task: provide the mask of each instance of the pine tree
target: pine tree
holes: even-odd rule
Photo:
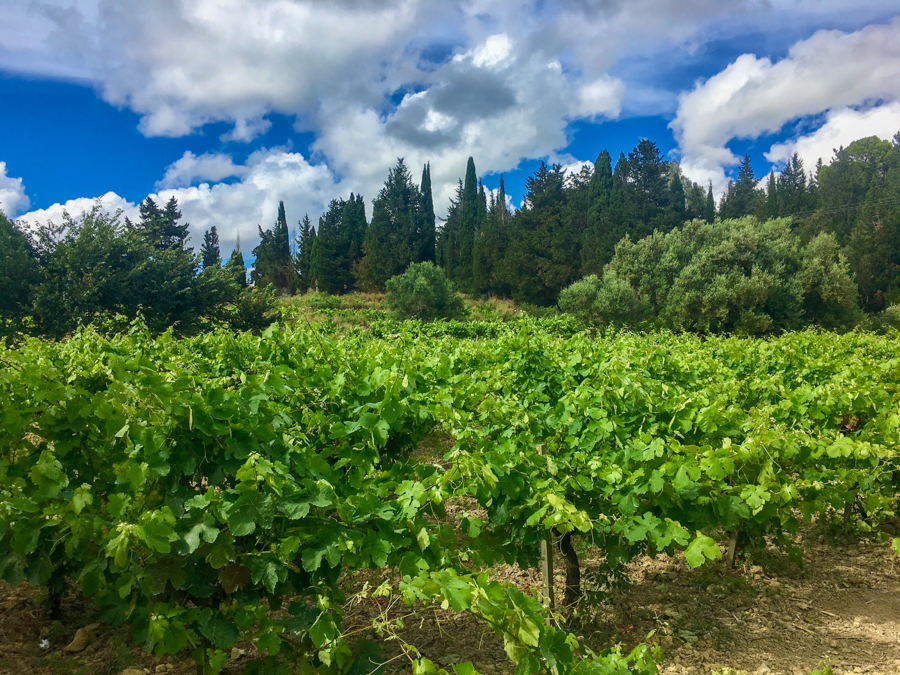
[[[421,250],[418,259],[423,262],[434,262],[436,258],[436,240],[435,217],[430,170],[430,163],[424,165],[421,184],[422,204]]]
[[[213,270],[221,267],[222,262],[219,245],[219,240],[216,226],[213,226],[204,233],[204,239],[200,252],[203,270]]]
[[[178,209],[177,201],[173,196],[162,210],[149,196],[139,206],[140,221],[134,228],[145,242],[149,243],[159,250],[178,249],[192,250],[189,248],[185,249],[185,244],[188,238],[189,223],[178,223],[183,215]]]
[[[226,273],[242,288],[247,286],[247,276],[245,262],[241,251],[240,236],[238,233],[236,240],[236,246],[225,266]]]
[[[421,192],[412,180],[404,161],[400,157],[396,166],[390,170],[384,186],[373,203],[373,218],[366,231],[364,243],[364,255],[357,268],[358,280],[363,287],[384,290],[387,280],[405,271],[409,264],[417,261],[421,251],[420,229],[421,219]]]
[[[756,203],[760,196],[757,187],[757,183],[750,162],[749,154],[743,160],[739,169],[737,181],[729,182],[726,192],[720,205],[719,211],[721,219],[735,219],[754,214]]]

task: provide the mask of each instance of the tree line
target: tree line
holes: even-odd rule
[[[434,261],[460,291],[483,296],[501,296],[538,305],[554,305],[562,290],[583,276],[602,275],[626,240],[635,243],[656,234],[664,235],[694,221],[738,220],[750,216],[759,226],[772,219],[789,218],[789,226],[777,230],[805,245],[821,234],[832,234],[857,286],[859,307],[868,312],[878,312],[900,300],[900,134],[892,142],[869,136],[837,150],[830,165],[821,162],[809,173],[796,153],[778,176],[773,171],[761,181],[754,173],[748,155],[717,204],[710,185],[702,186],[685,177],[677,163],[665,160],[655,143],[643,138],[627,155],[621,152],[614,165],[607,149],[577,173],[567,174],[560,165],[542,164],[526,181],[526,196],[520,209],[509,208],[502,176],[498,190],[485,190],[471,157],[447,210],[447,217],[436,224],[429,165],[425,166],[418,186],[401,158],[393,169],[372,205],[372,221],[366,224],[364,199],[358,195],[333,201],[314,229],[307,218],[302,219],[292,258],[283,210],[273,231],[262,231],[254,277],[257,283],[274,283],[283,293],[315,288],[332,294],[358,290],[384,290],[386,282],[413,263]]]
[[[502,176],[497,190],[486,190],[470,157],[443,219],[436,219],[429,164],[424,165],[419,183],[400,158],[371,204],[371,221],[362,194],[332,200],[315,225],[304,215],[293,238],[282,202],[274,226],[260,230],[250,277],[255,286],[289,294],[315,289],[335,295],[360,290],[385,291],[387,282],[414,263],[434,262],[460,291],[481,296],[501,296],[541,306],[555,305],[562,291],[581,278],[612,273],[652,306],[655,293],[640,275],[652,273],[623,263],[630,246],[662,246],[670,232],[690,233],[686,223],[742,222],[729,234],[706,232],[705,267],[712,280],[717,266],[715,246],[763,248],[758,237],[776,234],[787,242],[777,250],[802,250],[822,234],[831,237],[835,245],[819,240],[816,251],[830,250],[829,269],[846,269],[856,294],[850,304],[872,314],[900,302],[900,134],[890,141],[868,136],[836,150],[834,160],[808,171],[795,153],[779,175],[758,179],[747,156],[717,205],[710,185],[702,186],[685,177],[677,163],[665,160],[655,143],[644,138],[614,162],[606,149],[577,173],[566,173],[560,165],[543,163],[526,181],[526,194],[520,209],[510,207]],[[38,325],[66,331],[93,306],[143,311],[155,325],[190,324],[233,303],[247,281],[239,244],[223,267],[215,226],[205,233],[199,256],[185,246],[187,230],[174,199],[160,207],[149,198],[141,204],[138,224],[93,212],[80,220],[34,232],[5,218],[0,221],[0,244],[4,259],[3,318],[8,323],[29,315]],[[740,262],[721,260],[722,270],[749,278],[767,266],[753,255]],[[820,298],[836,308],[847,308],[846,283],[839,298]],[[777,264],[798,266],[801,253],[792,254]],[[715,292],[700,290],[705,302],[715,304]],[[739,320],[733,317],[713,324],[730,325]],[[686,255],[684,245],[669,247]],[[784,218],[777,227],[763,224]],[[648,265],[661,263],[644,255]]]
[[[199,254],[186,245],[189,229],[174,198],[161,206],[148,197],[139,207],[139,220],[135,222],[101,212],[99,205],[75,220],[66,214],[62,222],[33,229],[24,224],[11,221],[0,211],[0,285],[5,290],[0,300],[0,335],[27,333],[51,337],[62,337],[86,322],[121,328],[121,318],[130,321],[140,316],[150,329],[159,333],[171,327],[184,334],[224,323],[238,329],[259,329],[271,321],[275,295],[264,292],[251,293],[247,286],[245,262],[239,244],[223,267],[215,226],[206,233]]]

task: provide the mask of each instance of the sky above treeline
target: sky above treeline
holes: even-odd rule
[[[471,154],[487,188],[496,189],[501,173],[515,207],[525,194],[525,180],[543,160],[576,170],[604,149],[628,152],[640,138],[649,138],[692,179],[721,193],[745,153],[760,177],[797,151],[809,170],[832,157],[834,149],[868,134],[890,139],[900,128],[900,0],[469,0],[2,0],[0,8],[0,210],[30,223],[61,220],[64,208],[75,217],[99,199],[105,209],[136,217],[136,205],[149,194],[163,201],[176,196],[197,247],[205,229],[216,224],[226,256],[239,233],[245,252],[257,243],[257,225],[271,226],[281,199],[292,224],[308,212],[314,223],[332,198],[362,192],[369,211],[390,167],[403,156],[417,181],[424,163],[430,161],[437,213],[442,215]]]

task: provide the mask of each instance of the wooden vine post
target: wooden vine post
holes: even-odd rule
[[[553,561],[552,532],[548,531],[540,543],[541,570],[543,585],[543,600],[545,605],[551,608],[555,607],[554,588],[554,572]],[[539,455],[544,455],[546,451],[546,444],[538,444],[536,448]]]

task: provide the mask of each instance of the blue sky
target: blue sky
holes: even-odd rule
[[[362,191],[369,207],[395,158],[403,155],[417,177],[425,160],[431,162],[438,212],[443,211],[470,154],[489,188],[497,187],[501,173],[515,205],[521,202],[526,177],[544,160],[576,169],[606,147],[614,157],[648,137],[693,180],[721,192],[745,152],[760,177],[797,151],[811,169],[818,157],[829,160],[832,148],[873,133],[890,139],[900,124],[900,0],[582,0],[578,2],[398,0],[171,0],[123,5],[112,0],[4,0],[0,10],[0,209],[34,224],[78,214],[100,199],[103,208],[132,214],[147,195],[178,198],[196,243],[205,228],[217,224],[226,255],[239,234],[247,251],[256,243],[256,224],[270,225],[282,199],[293,222],[307,212],[315,222],[330,198]]]

